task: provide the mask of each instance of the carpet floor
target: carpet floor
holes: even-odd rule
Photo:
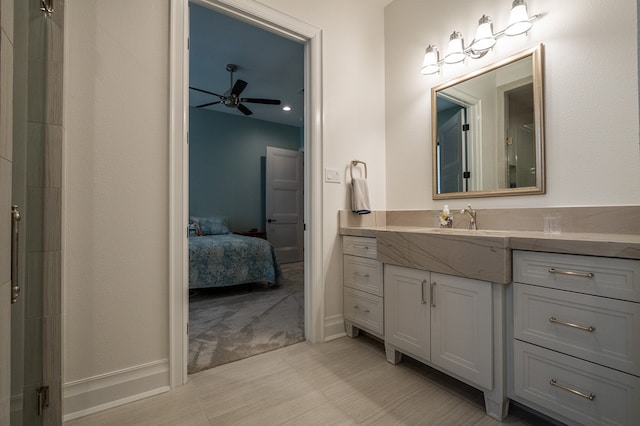
[[[283,283],[274,289],[262,283],[249,284],[222,288],[200,289],[190,292],[189,303],[189,343],[188,370],[189,374],[290,345],[304,340],[304,263],[281,264],[284,277]]]

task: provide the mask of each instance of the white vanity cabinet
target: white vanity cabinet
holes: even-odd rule
[[[386,264],[384,269],[385,325],[385,348],[389,362],[398,363],[403,353],[442,370],[479,387],[489,390],[493,388],[493,334],[492,283]]]
[[[586,425],[605,424],[629,425],[638,424],[640,417],[640,260],[635,260],[521,251],[513,251],[513,365],[511,398],[566,423]]]
[[[343,236],[343,293],[345,328],[348,336],[356,337],[360,328],[378,337],[383,338],[384,329],[382,265],[377,259],[376,238],[365,237]]]

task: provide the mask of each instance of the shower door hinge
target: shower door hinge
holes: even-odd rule
[[[463,124],[462,127],[462,131],[469,131],[470,129],[470,125],[468,124]]]
[[[37,415],[42,417],[43,410],[49,406],[49,387],[50,386],[46,385],[36,389],[37,399]]]

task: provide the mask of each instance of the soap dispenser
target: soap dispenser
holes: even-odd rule
[[[449,210],[448,205],[445,205],[440,215],[440,227],[443,228],[452,228],[453,226],[453,219],[451,215]]]

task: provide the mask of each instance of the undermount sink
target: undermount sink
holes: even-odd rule
[[[505,231],[485,230],[473,230],[454,228],[399,227],[395,229],[389,229],[377,233],[378,249],[378,259],[385,263],[393,264],[464,277],[506,284],[511,282],[511,252],[509,248],[509,233]]]

